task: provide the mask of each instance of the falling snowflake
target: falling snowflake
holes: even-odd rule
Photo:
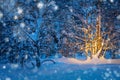
[[[6,69],[6,66],[4,64],[3,69]]]
[[[54,73],[57,73],[57,70],[54,70]]]
[[[110,71],[110,68],[107,68],[106,71]]]
[[[3,26],[6,26],[6,23],[3,23]]]
[[[32,35],[34,35],[36,34],[32,32]]]
[[[5,39],[5,42],[9,42],[9,38],[7,36]]]
[[[41,9],[43,8],[44,4],[41,2],[40,1],[37,5],[38,8]]]
[[[25,23],[21,22],[23,23],[20,23],[20,27],[24,28],[25,27]]]
[[[117,76],[115,77],[120,77],[120,72],[119,74],[116,70],[112,72]]]
[[[3,17],[3,13],[1,11],[0,14],[0,19]]]
[[[83,74],[87,74],[88,72],[89,71],[84,71]]]
[[[71,11],[69,12],[73,12],[73,9],[72,8],[68,9]]]
[[[4,80],[10,80],[12,79],[8,77]]]
[[[29,26],[27,29],[30,30]]]
[[[23,9],[18,7],[17,9],[18,11],[17,12],[18,14],[22,14],[23,13]]]
[[[56,5],[54,5],[54,10],[58,10],[58,6]]]
[[[28,55],[26,53],[25,58],[26,59],[28,59]]]
[[[14,18],[15,20],[18,19],[18,16],[15,15]]]
[[[79,78],[78,76],[77,80],[81,80],[80,76]]]
[[[22,39],[22,37],[17,38],[21,41]]]
[[[26,76],[25,78],[24,76],[24,80],[28,80],[30,79]]]
[[[117,19],[120,20],[120,15],[119,16],[118,14]]]
[[[105,72],[104,76],[105,74],[105,77],[109,77],[110,75],[110,73]]]
[[[113,1],[115,0],[110,0],[111,3],[115,2]]]

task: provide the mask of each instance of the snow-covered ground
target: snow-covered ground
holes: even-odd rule
[[[43,64],[40,68],[29,69],[25,67],[23,68],[21,67],[17,64],[0,64],[0,80],[120,80],[120,60],[108,60],[104,59],[100,60],[94,59],[91,60],[89,59],[85,61],[81,61],[73,58],[62,58],[58,59],[55,59],[56,63],[54,64],[50,62],[47,62]]]
[[[110,59],[100,58],[100,59],[95,57],[92,59],[88,58],[87,60],[81,60],[73,58],[63,58],[65,57],[61,58],[55,61],[60,62],[74,64],[97,64],[95,65],[100,64],[120,64],[120,59]]]

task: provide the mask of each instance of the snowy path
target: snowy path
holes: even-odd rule
[[[20,65],[14,64],[11,65],[7,64],[6,65],[2,64],[0,66],[0,80],[120,80],[120,64],[117,63],[113,64],[89,64],[87,63],[88,61],[87,62],[86,60],[86,64],[82,64],[80,63],[81,61],[71,58],[63,58],[59,59],[56,59],[56,64],[50,63],[51,62],[47,63],[44,63],[38,70],[37,68],[31,69],[24,68],[24,69],[20,67],[18,66]]]

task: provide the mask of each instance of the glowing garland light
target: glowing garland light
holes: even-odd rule
[[[103,58],[104,54],[107,49],[111,48],[112,47],[108,47],[108,41],[103,38],[102,39],[101,25],[101,16],[99,15],[97,19],[96,26],[96,31],[95,35],[94,35],[90,33],[91,31],[90,32],[90,27],[88,27],[88,29],[83,30],[85,34],[85,36],[86,40],[85,38],[84,48],[80,49],[84,51],[85,51],[85,53],[87,57],[87,59],[97,58],[101,55],[99,54],[102,54],[101,58]],[[89,52],[91,53],[90,57],[88,56]],[[106,44],[105,42],[106,40]],[[94,36],[96,37],[93,37]],[[102,52],[103,51],[105,52]]]

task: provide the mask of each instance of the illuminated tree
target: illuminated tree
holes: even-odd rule
[[[78,10],[75,10],[73,14],[74,16],[80,20],[79,22],[82,22],[82,26],[80,27],[79,28],[77,23],[77,27],[74,27],[75,30],[80,32],[82,34],[77,35],[74,31],[74,35],[68,37],[70,37],[75,38],[83,41],[79,42],[79,46],[81,47],[80,49],[85,52],[86,56],[87,56],[87,58],[89,53],[91,58],[95,55],[96,57],[100,57],[105,55],[106,51],[112,51],[113,56],[114,55],[116,50],[119,55],[119,48],[120,46],[117,44],[120,42],[119,38],[119,34],[120,34],[118,30],[119,30],[119,28],[115,29],[115,27],[118,25],[110,25],[115,23],[113,22],[108,23],[105,21],[102,21],[106,19],[105,13],[104,15],[105,11],[101,9],[99,5],[102,5],[102,2],[98,1],[96,1],[96,6],[92,6],[95,4],[92,5],[92,2],[90,6],[87,2],[83,8],[87,8],[85,12],[83,13],[85,14],[83,14],[79,12],[78,14]],[[116,16],[112,14],[111,17],[109,15],[109,20],[107,21],[111,20],[113,21],[116,20],[112,17],[114,16]],[[74,21],[73,19],[72,24],[76,23],[78,22],[76,21],[78,20],[74,18]],[[97,11],[96,11],[93,9],[97,9]],[[107,25],[107,26],[104,25],[107,23]],[[91,9],[88,8],[93,8]],[[77,42],[76,45],[78,44]],[[92,15],[91,13],[92,11]],[[98,19],[97,17],[98,15]],[[113,19],[110,19],[111,18]],[[108,26],[110,27],[107,27]]]

